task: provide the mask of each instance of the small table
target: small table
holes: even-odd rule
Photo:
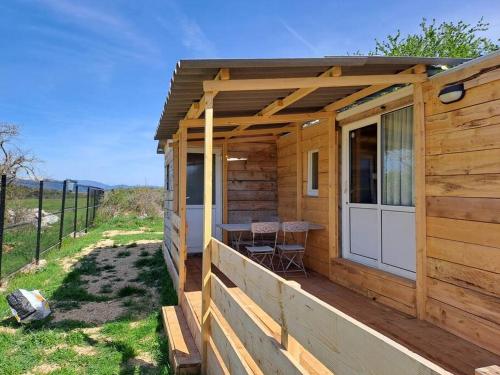
[[[217,227],[229,233],[230,237],[231,244],[236,246],[236,250],[239,250],[239,244],[241,240],[241,237],[244,232],[251,232],[251,223],[235,223],[233,224],[217,224]],[[309,230],[320,230],[325,229],[325,226],[320,224],[314,223],[309,222]]]

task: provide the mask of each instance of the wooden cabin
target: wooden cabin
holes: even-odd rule
[[[165,237],[162,249],[169,272],[178,293],[179,305],[162,308],[172,365],[176,373],[235,374],[487,374],[500,373],[500,156],[500,52],[472,60],[406,57],[333,57],[296,59],[182,60],[177,65],[156,134],[158,149],[165,157]],[[251,259],[236,246],[248,233],[236,233],[227,228],[248,228],[252,222],[305,221],[311,224],[303,257],[308,276],[275,272]]]

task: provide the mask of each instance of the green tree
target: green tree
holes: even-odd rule
[[[369,53],[372,55],[405,56],[444,57],[473,58],[490,53],[500,48],[496,42],[486,37],[478,35],[481,33],[488,30],[489,26],[482,18],[474,25],[459,21],[458,23],[446,22],[436,25],[436,21],[434,18],[430,24],[424,17],[420,25],[420,31],[414,34],[409,34],[403,38],[399,29],[395,35],[388,35],[386,39],[381,41],[375,39],[376,45],[375,50]]]

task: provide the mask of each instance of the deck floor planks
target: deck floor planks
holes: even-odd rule
[[[325,277],[311,271],[308,278],[302,276],[288,277],[300,284],[302,289],[314,295],[334,307],[387,336],[413,351],[452,372],[459,375],[474,375],[475,369],[500,363],[500,357],[484,349],[446,331],[426,321],[422,321],[379,303],[330,281]],[[201,292],[194,293],[201,290],[201,256],[190,256],[187,261],[187,271],[186,290],[191,292],[185,294],[197,311],[195,313],[197,317],[201,319]]]

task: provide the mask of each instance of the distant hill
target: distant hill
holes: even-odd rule
[[[78,184],[100,188],[104,190],[121,189],[127,189],[139,187],[144,187],[142,186],[121,184],[115,185],[109,185],[101,182],[90,180],[77,180]],[[27,179],[17,179],[16,182],[19,185],[30,188],[38,189],[39,182]],[[62,182],[49,180],[44,180],[44,188],[48,190],[58,190],[62,188]],[[147,186],[153,188],[161,188],[158,186]]]
[[[86,185],[100,188],[104,190],[121,189],[128,189],[141,187],[145,187],[145,186],[141,185],[128,185],[124,184],[110,185],[96,181],[90,180],[77,180],[79,185]],[[162,188],[159,186],[146,186],[146,187],[153,188]]]

